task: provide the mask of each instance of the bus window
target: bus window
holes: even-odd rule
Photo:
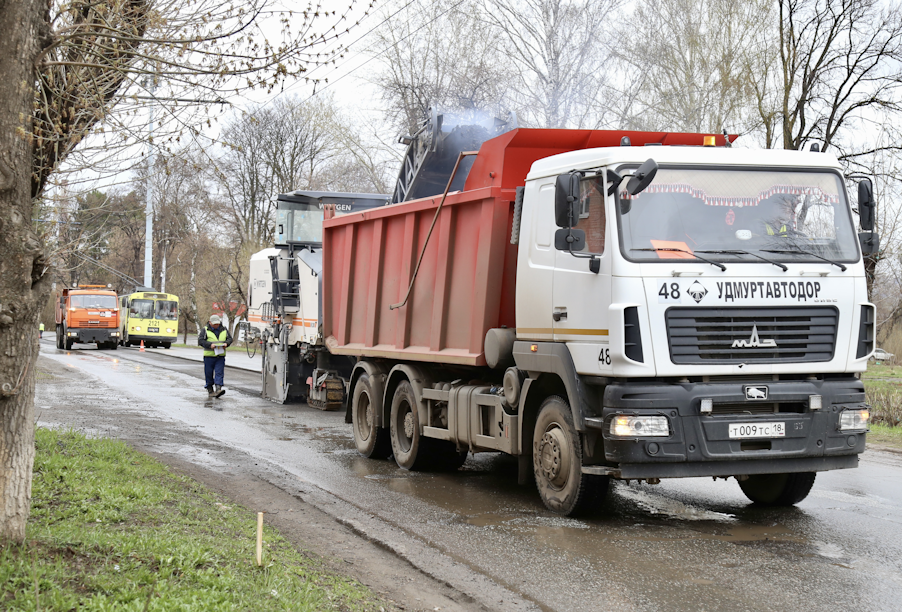
[[[135,318],[144,319],[152,319],[154,315],[153,300],[132,300],[130,310],[130,315]]]
[[[176,301],[160,300],[156,302],[156,318],[163,320],[177,320],[178,316],[178,306]]]

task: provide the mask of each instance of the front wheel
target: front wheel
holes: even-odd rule
[[[163,344],[162,342],[162,347],[165,349],[170,349],[171,347],[171,342],[164,342]]]
[[[753,475],[744,480],[739,481],[739,485],[743,492],[752,502],[769,506],[789,506],[797,504],[807,497],[815,481],[816,472],[804,473],[774,474]]]
[[[582,448],[579,435],[575,428],[570,407],[565,400],[558,396],[551,396],[545,400],[540,408],[533,437],[533,462],[535,479],[539,494],[547,508],[561,515],[570,516],[584,514],[596,508],[603,501],[609,486],[609,477],[582,474]]]
[[[355,444],[359,453],[366,457],[374,459],[383,459],[388,457],[392,450],[390,435],[388,429],[378,426],[376,413],[379,400],[372,388],[372,382],[369,375],[365,373],[360,376],[354,388],[351,407],[353,428]]]

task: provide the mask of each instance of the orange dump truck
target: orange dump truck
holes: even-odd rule
[[[102,285],[82,285],[70,288],[63,288],[58,294],[56,310],[56,326],[57,348],[68,350],[76,343],[96,343],[98,348],[115,350],[118,344],[120,324],[117,295],[110,287]]]

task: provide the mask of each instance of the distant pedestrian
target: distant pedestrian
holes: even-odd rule
[[[39,339],[42,339],[42,337],[45,327],[43,322],[42,321],[39,325]]]
[[[199,331],[198,344],[204,348],[205,387],[210,397],[219,397],[224,394],[223,383],[226,348],[232,344],[233,339],[227,328],[221,325],[221,318],[214,314],[209,319],[209,324]]]

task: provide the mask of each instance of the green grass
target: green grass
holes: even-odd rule
[[[898,378],[902,379],[902,365],[892,365],[884,363],[877,364],[869,363],[866,371],[863,375],[862,378],[866,380],[870,378]]]
[[[894,427],[875,423],[870,425],[869,431],[867,435],[867,442],[874,443],[902,448],[902,427]]]
[[[0,545],[0,610],[158,611],[279,610],[305,611],[334,610],[376,610],[388,606],[359,583],[328,571],[320,560],[300,552],[268,526],[264,531],[264,567],[255,565],[256,514],[221,500],[193,480],[171,473],[165,466],[115,440],[89,439],[78,433],[37,429],[32,508],[25,546]]]

